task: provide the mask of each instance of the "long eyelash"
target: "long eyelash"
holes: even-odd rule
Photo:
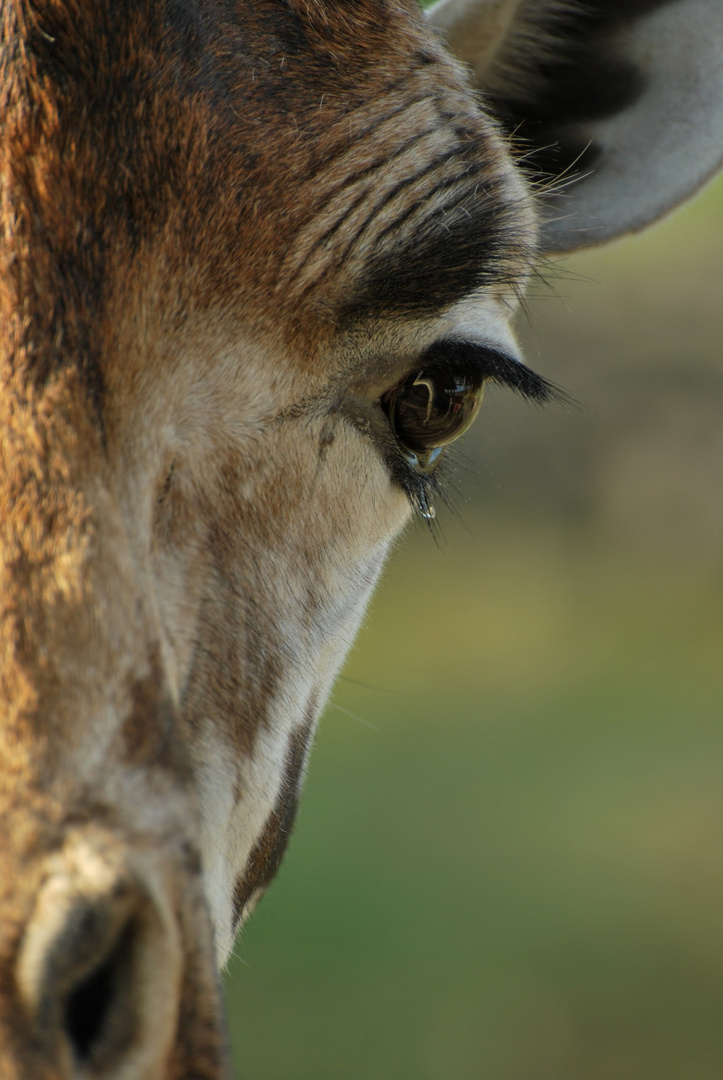
[[[449,467],[449,461],[444,460],[430,472],[415,469],[400,451],[395,461],[390,463],[394,479],[404,491],[417,520],[424,523],[439,548],[444,536],[442,524],[437,512],[440,503],[446,506],[463,525],[465,524],[452,502],[447,488],[451,486],[455,488],[454,495],[461,495],[461,491],[455,483],[450,483],[452,471]]]
[[[449,339],[434,343],[423,357],[424,368],[443,366],[471,375],[480,375],[509,388],[537,404],[542,405],[554,402],[569,405],[577,404],[569,394],[522,363],[492,348],[479,344],[462,340]]]
[[[511,389],[526,399],[540,406],[553,403],[579,407],[579,403],[569,394],[519,361],[487,346],[462,340],[447,339],[433,344],[419,360],[420,370],[428,371],[441,368],[451,369],[478,379],[482,378]],[[441,525],[436,514],[437,504],[443,503],[463,526],[467,527],[454,499],[462,496],[462,489],[456,478],[463,456],[446,446],[443,459],[430,471],[415,466],[395,438],[393,444],[387,446],[387,463],[395,481],[405,493],[415,514],[424,520],[437,544],[443,536]]]

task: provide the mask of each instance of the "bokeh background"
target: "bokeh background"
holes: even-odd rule
[[[530,364],[568,390],[583,406],[536,410],[505,392],[490,391],[473,433],[463,441],[456,505],[465,525],[443,510],[438,544],[420,522],[400,541],[321,726],[298,823],[281,873],[238,944],[226,983],[238,1080],[720,1080],[723,1070],[723,186],[720,182],[653,231],[590,255],[566,259],[533,292],[519,329]]]

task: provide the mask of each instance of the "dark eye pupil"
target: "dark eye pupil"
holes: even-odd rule
[[[418,374],[410,376],[382,398],[381,403],[400,442],[407,448],[417,454],[425,454],[458,438],[472,423],[481,405],[484,380],[480,377],[449,371],[422,370]]]

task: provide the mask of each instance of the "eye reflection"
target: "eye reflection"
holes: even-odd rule
[[[452,442],[464,433],[475,419],[482,403],[484,378],[480,375],[451,370],[423,370],[415,375],[411,375],[381,398],[381,404],[398,439],[404,447],[430,464],[432,452]]]

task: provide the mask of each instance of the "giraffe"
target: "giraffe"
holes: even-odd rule
[[[446,447],[470,425],[490,380],[544,403],[556,390],[522,363],[510,323],[538,256],[583,247],[643,227],[698,189],[720,166],[723,155],[723,11],[713,0],[441,0],[425,16],[413,0],[5,0],[1,10],[0,300],[0,1076],[5,1080],[219,1080],[230,1075],[218,975],[241,925],[273,877],[287,841],[318,716],[394,538],[414,513],[431,518]]]

